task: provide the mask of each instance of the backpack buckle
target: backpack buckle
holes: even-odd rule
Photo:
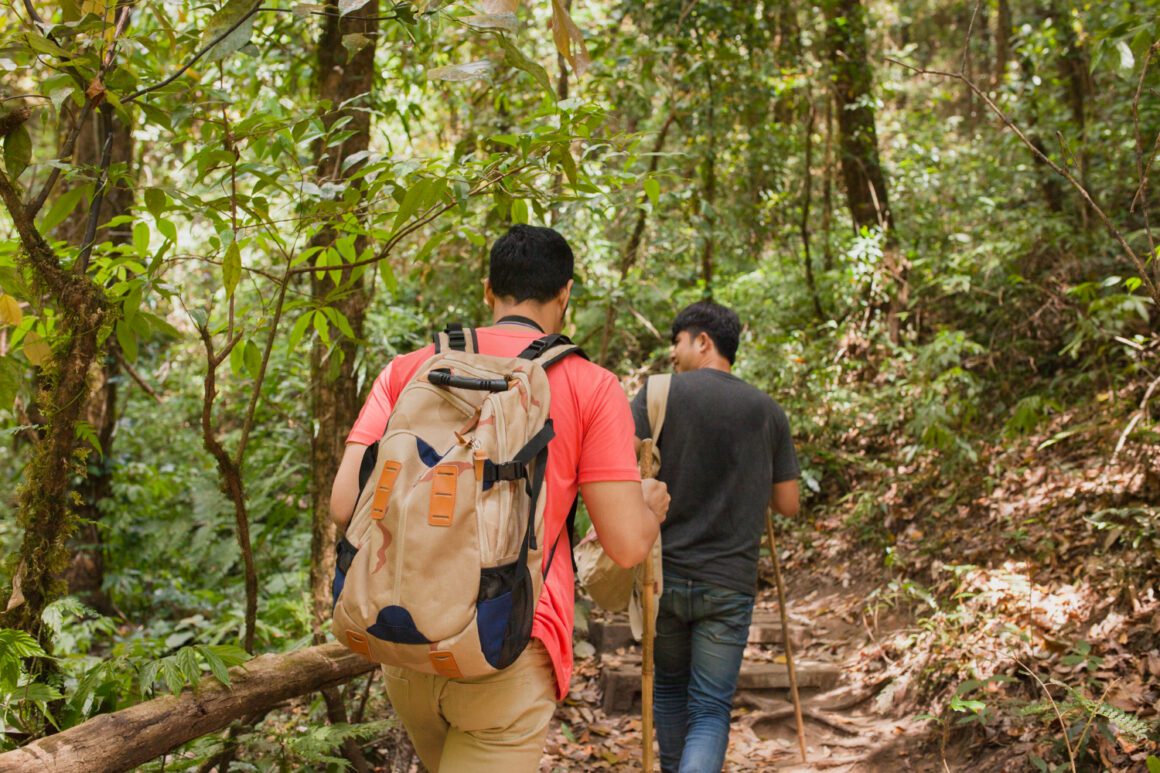
[[[482,482],[510,481],[527,478],[528,474],[527,463],[515,461],[497,464],[489,460],[483,460]]]

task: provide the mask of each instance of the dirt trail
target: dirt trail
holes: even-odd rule
[[[740,689],[735,700],[725,771],[801,771],[944,770],[939,752],[921,753],[922,740],[930,737],[927,725],[894,710],[905,696],[885,687],[896,675],[884,670],[875,641],[904,624],[898,619],[865,620],[866,594],[863,587],[840,587],[819,577],[798,577],[791,585],[788,606],[800,682],[822,681],[824,686],[802,688],[808,763],[801,763],[790,691],[762,681],[771,664],[784,663],[784,648],[778,643],[753,643],[767,634],[752,631],[741,682],[761,683],[753,689]],[[639,695],[627,712],[609,711],[607,689],[615,689],[608,672],[637,670],[634,647],[610,649],[607,617],[595,612],[590,629],[604,650],[579,661],[570,698],[559,708],[541,767],[541,771],[640,770]],[[776,602],[771,588],[760,592],[754,620],[776,621]],[[817,678],[818,673],[837,671],[837,680]]]

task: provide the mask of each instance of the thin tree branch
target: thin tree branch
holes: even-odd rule
[[[930,75],[957,80],[963,83],[986,104],[989,109],[999,118],[1036,157],[1069,182],[1096,214],[1136,268],[1156,307],[1160,310],[1160,290],[1153,280],[1142,259],[1131,247],[1122,233],[1111,220],[1104,210],[1098,206],[1085,186],[1066,169],[1055,162],[1032,143],[1020,128],[996,105],[994,101],[975,84],[973,80],[961,74],[913,66],[886,56],[886,61],[921,75]]]
[[[342,269],[351,269],[378,263],[387,258],[395,247],[405,238],[451,209],[459,205],[456,201],[445,204],[431,207],[420,217],[414,220],[391,236],[375,256],[343,265]],[[484,180],[468,192],[467,197],[475,196],[495,184],[529,167],[530,161]],[[333,266],[304,266],[288,270],[288,276],[311,273],[323,273],[340,268]]]
[[[144,392],[155,400],[158,404],[163,404],[164,400],[145,380],[142,376],[125,358],[119,347],[112,347],[116,358],[119,364],[131,377]]]
[[[271,354],[276,339],[279,323],[284,311],[287,289],[293,275],[288,265],[280,284],[278,298],[276,302],[275,311],[266,342],[262,360],[252,391],[250,400],[245,417],[240,439],[234,457],[234,463],[240,472],[243,466],[245,452],[255,419],[257,404],[260,398],[262,386],[266,375]]]
[[[179,78],[211,50],[262,9],[260,3],[256,3],[254,7],[223,32],[198,51],[192,58],[173,74],[160,82],[151,86],[143,88],[122,99],[122,104],[128,104],[147,94],[165,87]]]
[[[1146,165],[1144,161],[1144,149],[1140,124],[1139,105],[1145,79],[1153,53],[1160,49],[1160,40],[1147,49],[1142,65],[1140,76],[1132,103],[1133,127],[1136,146],[1136,159],[1139,185],[1130,207],[1130,212],[1134,212],[1138,200],[1143,199],[1145,204],[1141,209],[1142,216],[1149,249],[1148,260],[1154,261],[1156,257],[1156,246],[1150,222],[1147,196],[1148,176],[1152,161],[1155,157],[1155,147],[1160,147],[1160,134],[1158,134],[1152,156]]]
[[[82,274],[87,271],[96,236],[96,232],[108,183],[108,170],[111,164],[111,154],[114,131],[112,115],[112,108],[107,104],[103,104],[100,113],[100,123],[104,136],[95,196],[90,205],[82,247],[74,265],[74,270]]]

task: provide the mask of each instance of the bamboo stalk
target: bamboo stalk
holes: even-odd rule
[[[779,613],[783,636],[792,699],[794,708],[798,741],[803,763],[808,763],[807,756],[803,717],[791,644],[786,605],[786,600],[773,524],[772,512],[768,511],[766,519],[766,528],[774,571]]]

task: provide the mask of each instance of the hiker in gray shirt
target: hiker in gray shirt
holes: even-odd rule
[[[784,516],[794,517],[799,510],[798,464],[786,415],[773,398],[730,373],[741,334],[737,313],[709,300],[687,306],[673,321],[671,358],[676,372],[672,379],[663,429],[657,441],[662,462],[657,478],[667,484],[672,499],[667,519],[662,525],[664,589],[659,603],[655,644],[655,720],[664,773],[703,773],[722,770],[729,737],[730,712],[753,611],[759,553],[767,505]],[[645,389],[632,401],[636,433],[639,439],[651,437]]]

